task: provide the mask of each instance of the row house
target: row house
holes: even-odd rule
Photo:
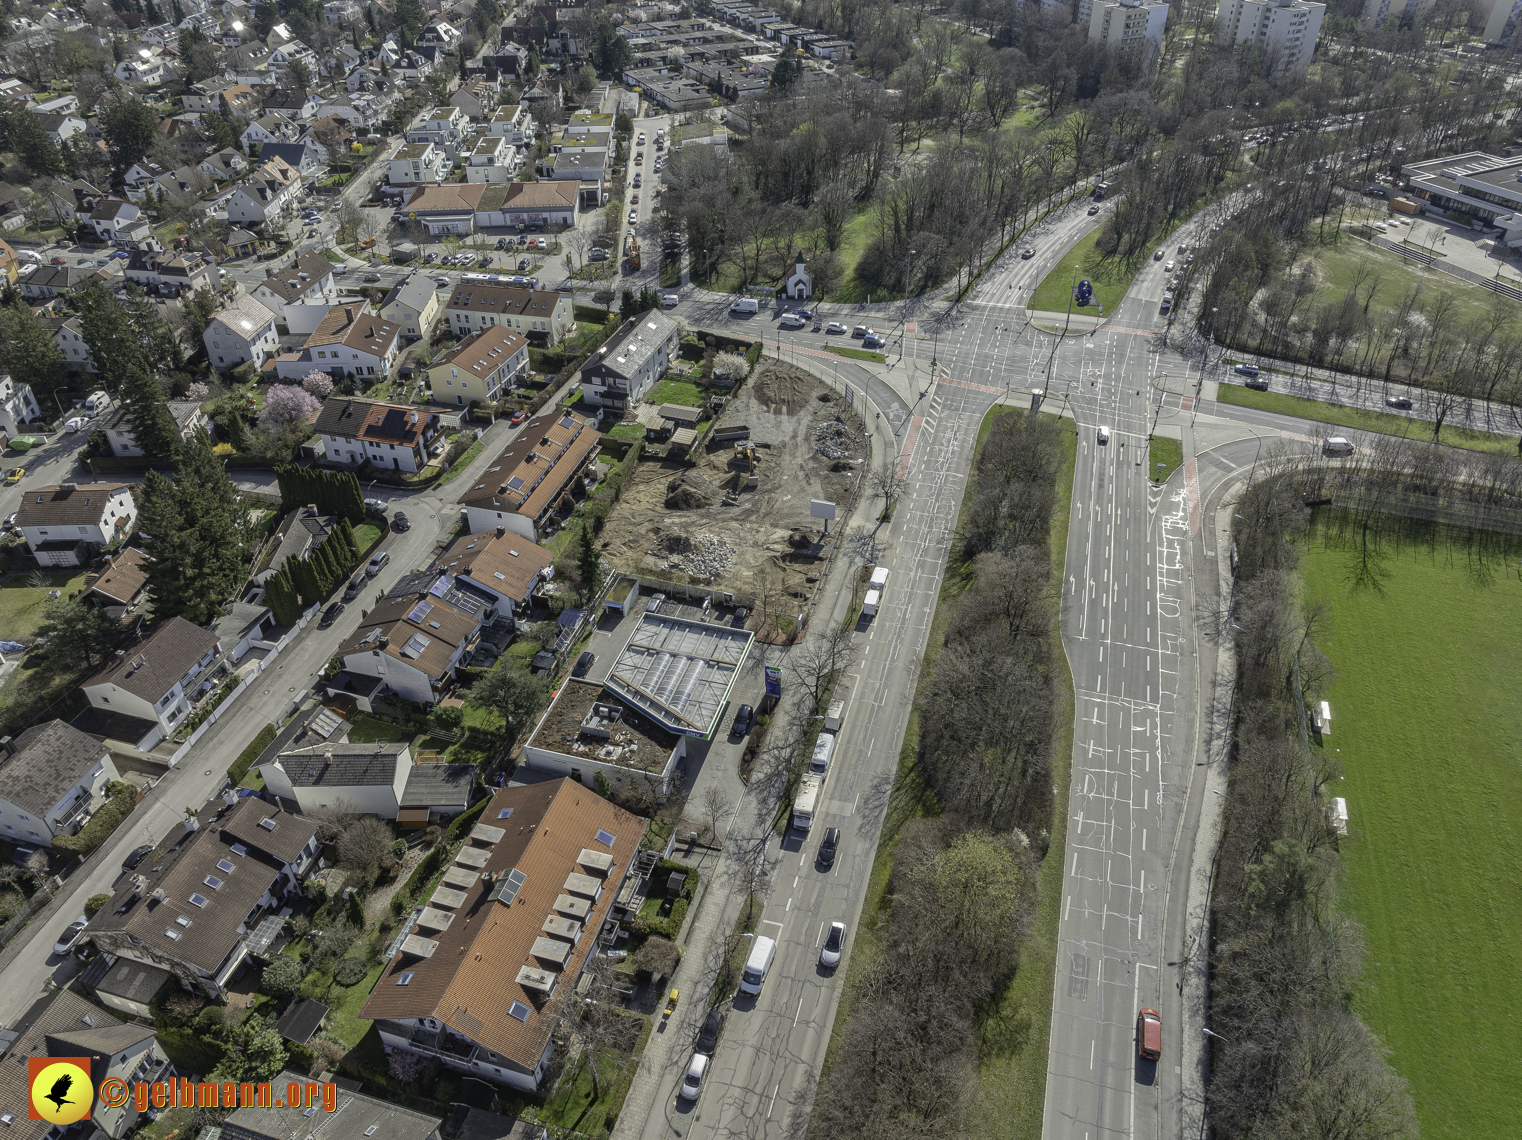
[[[487,132],[489,136],[504,138],[515,146],[521,147],[532,144],[535,136],[535,125],[531,115],[520,103],[499,107],[493,114],[489,122]]]
[[[504,138],[487,135],[480,138],[471,153],[465,171],[467,183],[495,183],[504,184],[510,182],[518,167],[517,149]]]
[[[404,144],[389,159],[388,184],[394,186],[414,186],[442,182],[450,169],[450,164],[443,148],[430,141]]]
[[[470,121],[464,111],[457,107],[448,105],[421,112],[407,129],[406,139],[409,144],[432,143],[444,150],[449,161],[453,163]]]
[[[474,332],[427,368],[428,381],[434,402],[465,406],[476,402],[495,404],[520,381],[526,377],[529,364],[527,339],[503,325],[494,325]]]
[[[479,482],[459,495],[468,531],[477,533],[498,528],[534,542],[540,540],[553,512],[593,464],[599,452],[601,436],[594,421],[566,409],[552,409],[534,416],[482,474]]]
[[[301,182],[300,173],[281,159],[273,158],[262,163],[249,179],[236,185],[227,200],[227,218],[230,223],[260,225],[281,221],[292,211]]]
[[[571,296],[561,292],[463,282],[455,286],[445,307],[446,318],[457,337],[463,337],[476,330],[495,325],[503,325],[520,334],[537,347],[547,347],[557,343],[570,331],[573,321]]]
[[[218,284],[215,267],[198,252],[186,250],[157,251],[151,250],[133,250],[128,259],[124,271],[126,280],[178,296],[194,293],[202,289],[216,291]]]

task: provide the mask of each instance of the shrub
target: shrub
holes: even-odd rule
[[[86,917],[93,919],[110,901],[112,895],[103,893],[91,896],[86,902],[84,909]]]
[[[317,399],[324,400],[332,391],[334,386],[329,373],[315,369],[308,373],[301,383],[303,389]]]
[[[423,1073],[426,1061],[421,1055],[397,1048],[389,1054],[389,1072],[394,1079],[406,1083],[414,1081]]]
[[[196,1015],[207,1003],[205,998],[199,994],[183,990],[175,990],[162,1000],[162,1009],[173,1019],[188,1020]]]
[[[363,959],[350,956],[341,959],[333,971],[333,980],[339,985],[346,987],[352,987],[364,979],[368,971],[368,966]]]
[[[53,841],[54,848],[85,856],[95,850],[131,812],[136,805],[139,790],[130,783],[123,781],[109,785],[110,801],[100,808],[78,834],[56,836]]]
[[[295,996],[302,988],[304,969],[297,959],[281,953],[265,967],[260,985],[260,991],[277,1000],[285,1000]]]
[[[713,375],[716,380],[733,384],[737,384],[749,374],[751,365],[746,357],[732,353],[721,353],[716,356],[713,363]]]
[[[393,841],[391,849],[394,857],[399,861],[405,857],[407,850],[407,844],[405,840],[401,839],[397,839]]]
[[[275,384],[266,396],[261,417],[261,423],[283,424],[295,421],[304,421],[321,407],[321,402],[308,392],[296,386],[285,384]]]
[[[243,750],[227,771],[228,777],[234,786],[241,784],[253,763],[274,739],[277,733],[274,724],[267,724]]]
[[[653,936],[660,936],[675,941],[679,936],[688,908],[688,901],[684,898],[679,898],[674,902],[669,916],[645,919],[646,930]]]
[[[311,1000],[321,1001],[325,999],[332,984],[331,975],[315,970],[307,974],[300,985],[300,995]]]
[[[652,934],[635,953],[633,958],[636,969],[649,975],[652,980],[658,980],[672,975],[679,960],[680,954],[674,942],[667,938]]]
[[[402,889],[393,894],[390,901],[390,907],[393,915],[399,918],[410,909],[412,901],[410,893],[406,889]]]

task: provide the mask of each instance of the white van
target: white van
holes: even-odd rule
[[[334,275],[339,276],[347,274],[350,268],[347,263],[340,262],[333,265],[332,271]]]
[[[1355,449],[1351,441],[1343,437],[1326,437],[1323,442],[1323,456],[1344,456],[1353,454]]]
[[[808,770],[808,774],[822,776],[826,775],[832,758],[836,740],[835,736],[829,733],[823,733],[818,738],[812,754]]]
[[[758,313],[759,307],[757,300],[753,298],[737,298],[730,307],[730,313],[735,314],[742,314],[753,315]]]
[[[17,249],[16,254],[19,259],[35,266],[39,266],[44,262],[39,254],[34,251],[25,249]]]
[[[777,943],[771,937],[757,936],[743,972],[739,988],[742,993],[753,995],[759,994],[775,957]]]
[[[98,414],[110,407],[110,397],[105,391],[97,390],[89,395],[84,402],[84,409],[91,416]]]

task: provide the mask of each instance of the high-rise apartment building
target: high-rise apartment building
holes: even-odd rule
[[[1217,43],[1225,45],[1251,45],[1277,59],[1276,70],[1283,72],[1304,72],[1309,66],[1326,8],[1325,4],[1298,0],[1221,0],[1218,10]]]
[[[1115,50],[1160,50],[1169,8],[1167,3],[1136,0],[1093,0],[1089,22],[1089,40]]]

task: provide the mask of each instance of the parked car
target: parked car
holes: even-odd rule
[[[634,188],[640,188],[642,184],[642,174],[636,173],[632,184]]]
[[[519,425],[525,422],[529,414],[527,410],[521,408],[514,411],[510,420],[510,425],[515,426]]]
[[[679,1092],[679,1098],[694,1102],[700,1093],[710,1060],[709,1056],[699,1053],[694,1053],[684,1076]]]
[[[646,613],[651,614],[658,613],[661,606],[667,599],[665,593],[657,593],[650,598],[647,604]]]
[[[1259,375],[1259,369],[1257,365],[1239,364],[1234,367],[1234,372],[1239,375],[1253,377]]]
[[[697,1053],[712,1056],[722,1035],[725,1019],[724,1013],[720,1010],[714,1008],[707,1016],[697,1039],[695,1047]]]
[[[743,737],[749,735],[754,725],[755,716],[753,707],[749,704],[742,704],[734,717],[731,730],[733,735]]]
[[[838,335],[846,333],[846,327],[842,324],[838,322],[830,322],[825,330],[827,335]]]
[[[537,248],[540,250],[546,250],[548,246],[547,240],[543,237],[537,238]]]
[[[631,195],[631,204],[636,205],[640,202],[640,195],[637,191]]]
[[[429,252],[424,255],[423,260],[424,264],[432,264],[437,258],[437,253]]]
[[[67,926],[53,948],[53,953],[60,956],[66,954],[75,947],[82,937],[87,926],[88,920],[85,915],[80,915]]]
[[[1387,406],[1394,408],[1407,409],[1411,409],[1413,405],[1412,398],[1405,396],[1388,396],[1385,401]]]
[[[393,530],[399,532],[405,532],[410,529],[410,522],[405,513],[398,511],[393,516],[391,525]]]
[[[504,250],[507,246],[507,239],[504,237],[499,238],[495,246],[496,250]]]
[[[22,467],[16,467],[9,470],[6,475],[5,481],[6,485],[14,485],[20,482],[26,473],[26,469]]]
[[[88,421],[83,417],[73,417],[66,421],[63,426],[65,432],[75,432],[83,428]]]
[[[517,270],[521,273],[529,268],[531,264],[530,260],[526,257],[520,259],[517,265]]]
[[[371,578],[375,577],[384,567],[389,562],[390,556],[388,551],[378,551],[370,560],[366,569],[366,575]]]
[[[637,209],[630,209],[628,216],[628,223],[631,225],[636,225],[638,221],[638,213]]]
[[[363,501],[364,506],[369,510],[384,514],[389,509],[389,505],[388,501],[372,498],[365,498]]]
[[[155,849],[154,844],[145,844],[134,849],[124,860],[122,866],[124,871],[135,870]]]
[[[7,532],[14,529],[19,512],[14,512],[4,518],[3,523],[0,523],[0,531]]]
[[[1029,248],[1022,250],[1020,256],[1022,260],[1027,260],[1033,258],[1035,255],[1035,250],[1032,248]]]
[[[579,678],[586,676],[595,661],[595,654],[589,650],[580,654],[572,670],[572,676]]]
[[[343,596],[343,601],[348,603],[356,599],[368,579],[366,573],[359,573],[349,584]]]
[[[319,623],[319,629],[328,629],[334,624],[345,608],[345,602],[340,601],[331,604],[323,613]]]
[[[839,921],[831,922],[828,935],[822,947],[819,962],[822,967],[833,969],[838,966],[842,955],[846,932],[845,924]]]
[[[840,829],[835,827],[826,828],[824,837],[819,850],[818,859],[819,863],[826,868],[832,867],[838,852],[841,833]]]

